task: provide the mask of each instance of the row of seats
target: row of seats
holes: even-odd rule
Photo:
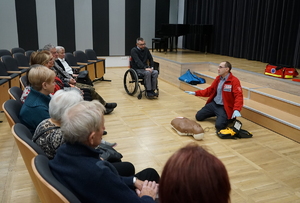
[[[12,133],[16,142],[27,169],[33,182],[36,189],[41,202],[76,202],[74,203],[80,202],[75,195],[71,192],[56,179],[51,172],[48,163],[49,160],[42,149],[32,141],[32,135],[28,128],[24,125],[20,123],[18,116],[20,111],[23,104],[19,99],[22,93],[22,89],[18,87],[11,87],[8,92],[12,99],[7,100],[3,104],[3,108],[4,112],[9,124],[12,129]]]
[[[9,99],[8,89],[14,86],[23,87],[19,81],[22,76],[26,75],[29,69],[30,65],[30,56],[35,51],[31,50],[26,51],[22,48],[14,48],[10,50],[4,49],[0,49],[0,102],[0,106],[2,106],[3,102]],[[105,59],[97,57],[96,52],[91,49],[86,49],[85,52],[78,50],[71,53],[67,52],[65,55],[65,59],[72,68],[80,71],[85,70],[89,71],[89,76],[92,81],[102,80],[105,73]]]

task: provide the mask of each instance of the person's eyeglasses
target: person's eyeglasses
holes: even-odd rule
[[[141,44],[137,44],[141,46],[145,46],[147,44],[145,43]]]

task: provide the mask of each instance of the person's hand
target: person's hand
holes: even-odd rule
[[[195,95],[195,92],[191,91],[185,91],[185,93],[187,93],[191,95]]]
[[[234,111],[231,118],[232,119],[236,117],[241,117],[241,115],[239,111],[238,110],[234,110]]]
[[[136,182],[134,184],[135,187],[140,190],[142,189],[144,181],[142,181],[138,179],[136,179]]]
[[[151,68],[147,68],[144,70],[152,72],[154,70]]]
[[[158,189],[158,183],[157,185],[155,181],[149,181],[145,180],[143,183],[142,189],[141,190],[137,189],[136,190],[137,195],[140,197],[144,196],[145,195],[149,196],[153,198],[154,201],[157,195]]]
[[[73,78],[71,78],[69,82],[70,84],[74,84],[75,85],[76,84],[76,80]]]

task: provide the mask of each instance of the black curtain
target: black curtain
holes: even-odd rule
[[[275,64],[279,64],[296,67],[300,68],[300,15],[298,14],[300,10],[300,0],[206,0],[188,0],[186,3],[186,10],[185,23],[192,24],[209,24],[213,25],[213,33],[210,42],[210,46],[207,52],[259,61]],[[194,35],[190,35],[184,38],[184,45],[186,49],[199,50],[199,37]]]

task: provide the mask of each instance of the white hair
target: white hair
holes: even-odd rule
[[[103,119],[103,115],[105,108],[98,100],[94,100],[92,101],[83,101],[68,108],[65,112],[62,118],[61,124],[61,128],[65,141],[72,143],[78,142],[84,144],[88,140],[88,136],[93,132],[98,132],[103,124],[104,120]]]
[[[56,46],[56,48],[57,52],[61,52],[62,49],[66,49],[62,46]]]
[[[57,121],[61,121],[62,116],[67,108],[73,106],[73,105],[78,103],[83,100],[82,96],[80,94],[77,90],[67,90],[69,91],[63,90],[58,90],[53,96],[49,104],[49,111],[50,117]]]

